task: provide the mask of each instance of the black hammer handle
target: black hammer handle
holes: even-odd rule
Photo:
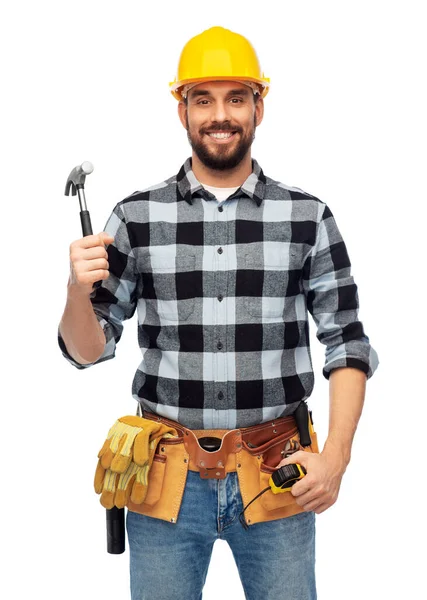
[[[80,212],[80,216],[83,234],[84,238],[85,237],[89,235],[92,235],[93,233],[91,222],[90,215],[88,210],[84,210]]]

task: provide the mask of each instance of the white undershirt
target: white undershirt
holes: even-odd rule
[[[233,187],[229,188],[219,187],[210,186],[205,184],[202,184],[204,188],[215,196],[218,202],[225,200],[235,192],[240,186]]]

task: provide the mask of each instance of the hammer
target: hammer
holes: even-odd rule
[[[80,209],[80,216],[83,234],[84,237],[93,234],[89,212],[87,208],[84,190],[85,176],[93,172],[93,165],[89,161],[85,161],[80,165],[74,168],[71,172],[67,180],[65,190],[65,195],[69,197],[71,189],[72,196],[76,196],[76,190],[79,197]],[[107,540],[107,552],[111,554],[122,554],[125,550],[125,540],[124,509],[118,509],[115,505],[112,509],[106,510]]]
[[[76,196],[76,190],[79,197],[80,209],[80,216],[83,234],[84,237],[93,234],[89,212],[87,209],[84,188],[85,179],[87,175],[93,172],[93,165],[89,161],[85,161],[80,165],[74,168],[71,172],[67,180],[65,190],[65,195],[70,196],[70,189],[73,196]]]

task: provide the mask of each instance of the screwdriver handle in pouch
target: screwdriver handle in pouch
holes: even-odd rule
[[[299,433],[300,439],[300,444],[304,447],[311,446],[311,439],[309,427],[309,414],[307,405],[305,401],[301,401],[295,412],[293,413]]]

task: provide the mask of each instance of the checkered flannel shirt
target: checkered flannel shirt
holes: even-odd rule
[[[123,321],[132,317],[137,308],[138,340],[142,356],[132,384],[132,393],[142,408],[177,421],[190,428],[232,428],[249,426],[292,413],[301,401],[308,398],[313,390],[314,378],[310,353],[308,311],[317,325],[317,338],[327,347],[323,375],[328,378],[332,369],[350,366],[361,370],[370,378],[379,363],[358,318],[358,289],[351,275],[348,253],[331,211],[323,201],[297,188],[290,187],[266,177],[257,162],[253,160],[253,172],[236,192],[220,204],[195,178],[189,157],[176,176],[144,191],[137,191],[116,205],[104,229],[116,239],[108,248],[110,277],[95,288],[91,296],[93,308],[106,336],[105,351],[96,363],[112,358],[123,329]],[[59,343],[65,357],[78,368],[88,368],[72,360],[60,336]]]

